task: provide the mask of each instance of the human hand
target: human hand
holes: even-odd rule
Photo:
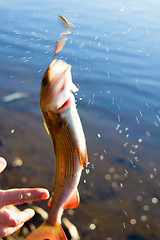
[[[0,237],[4,237],[9,235],[11,234],[23,226],[24,223],[34,216],[35,213],[33,209],[25,209],[24,211],[16,212],[12,210],[6,208],[5,206],[11,205],[15,205],[25,203],[31,201],[35,201],[49,198],[49,193],[47,189],[40,188],[36,188],[30,189],[25,188],[21,189],[0,190]],[[2,172],[5,168],[7,164],[5,159],[1,157],[0,158],[0,172]]]

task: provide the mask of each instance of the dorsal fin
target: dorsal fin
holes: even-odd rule
[[[81,151],[79,147],[77,147],[77,152],[79,157],[80,163],[82,167],[82,169],[85,165],[87,168],[88,162],[87,150],[86,148],[84,152]]]
[[[44,121],[44,126],[48,134],[49,135],[50,135],[49,130],[47,126],[45,119]]]

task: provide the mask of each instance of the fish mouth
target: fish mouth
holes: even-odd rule
[[[54,59],[50,62],[49,67],[50,67],[56,63],[57,61],[56,57],[55,59]]]
[[[71,65],[68,64],[62,60],[53,59],[49,65],[48,70],[48,78],[49,82],[53,82],[54,80],[55,86],[57,85],[60,85],[60,80],[62,80],[67,70],[71,71]]]
[[[78,91],[77,87],[73,84],[72,80],[71,71],[71,65],[68,64],[62,60],[60,60],[54,59],[50,64],[48,68],[48,82],[49,84],[48,91],[47,95],[50,96],[49,107],[51,109],[56,112],[64,110],[67,106],[68,107],[71,101],[72,90],[74,92]]]
[[[58,108],[58,111],[60,111],[64,109],[69,106],[71,99],[71,97],[69,97],[62,105],[62,106]]]

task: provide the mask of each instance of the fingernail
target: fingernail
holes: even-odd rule
[[[49,198],[49,194],[48,190],[47,190],[43,192],[41,196],[42,196],[42,199],[48,199]]]

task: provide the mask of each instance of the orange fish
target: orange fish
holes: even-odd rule
[[[71,34],[71,28],[73,28],[73,25],[66,20],[63,16],[59,16],[62,22],[65,26],[67,29],[64,31],[60,33],[60,36]],[[54,52],[56,54],[60,52],[64,46],[66,42],[67,38],[63,38],[65,37],[61,38],[58,40],[57,41],[55,45]]]
[[[65,240],[66,237],[61,226],[61,219],[64,209],[73,208],[77,207],[79,203],[79,196],[77,188],[84,165],[87,165],[87,154],[85,137],[79,116],[76,108],[74,94],[73,96],[72,91],[77,91],[76,86],[72,83],[71,66],[61,60],[54,59],[50,64],[43,77],[42,82],[40,96],[40,106],[44,121],[45,126],[51,138],[54,149],[56,164],[53,191],[52,197],[50,201],[50,208],[47,221],[46,221],[38,228],[29,235],[25,240],[42,240],[46,239],[55,240]]]
[[[62,38],[58,40],[57,40],[54,51],[55,53],[56,54],[61,51],[64,46],[66,42],[67,38]]]
[[[66,20],[63,16],[59,15],[60,18],[67,28],[72,28],[73,26],[71,23]]]

